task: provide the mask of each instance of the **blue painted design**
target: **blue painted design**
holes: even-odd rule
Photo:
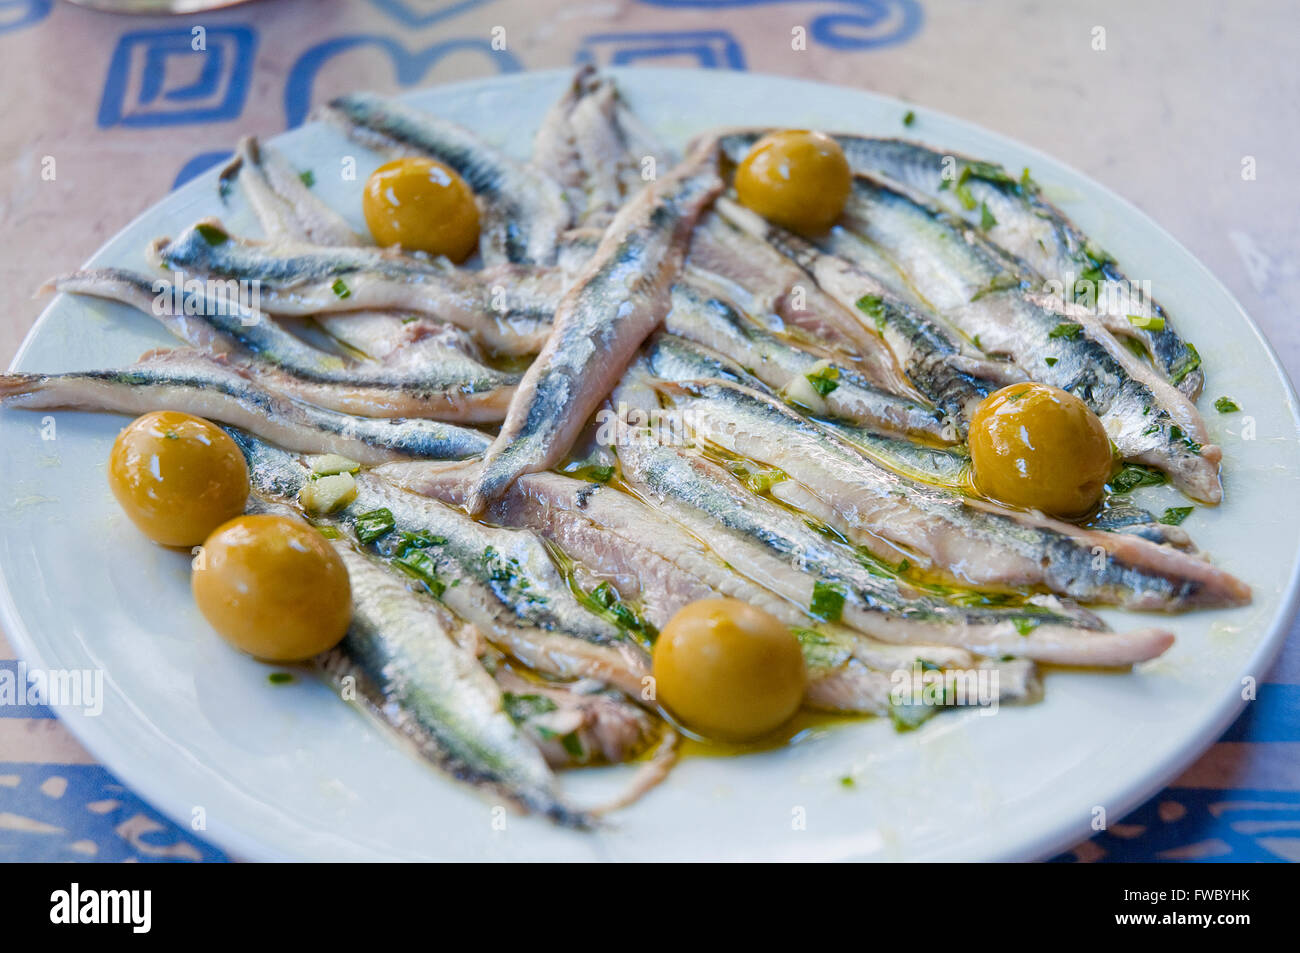
[[[0,660],[0,718],[26,718],[47,719],[57,717],[52,709],[42,704],[18,704],[19,699],[26,700],[24,694],[20,694],[20,682],[26,680],[25,669],[20,673],[18,660],[14,659]],[[12,701],[8,696],[9,691],[13,692]]]
[[[171,186],[173,190],[184,184],[210,168],[226,162],[234,155],[232,151],[218,151],[204,152],[196,155],[186,162],[178,172]]]
[[[408,27],[417,28],[425,27],[476,7],[492,2],[492,0],[419,0],[413,4],[410,0],[369,0],[373,5],[400,23]]]
[[[752,7],[776,3],[812,3],[842,8],[835,12],[827,12],[813,17],[809,25],[810,35],[821,44],[840,50],[858,50],[896,45],[907,41],[920,29],[924,18],[922,8],[916,0],[639,0],[645,4],[663,8],[719,10]]]
[[[362,47],[375,47],[385,52],[394,66],[397,82],[403,86],[415,85],[443,58],[452,53],[465,50],[483,52],[502,74],[522,71],[522,64],[509,51],[492,49],[490,41],[476,38],[457,38],[434,44],[416,51],[409,51],[393,39],[382,35],[366,34],[334,38],[323,42],[304,51],[291,69],[286,84],[284,98],[287,127],[294,128],[304,121],[311,107],[312,92],[317,74],[326,62],[343,52]]]
[[[240,116],[251,81],[257,35],[247,24],[206,28],[206,50],[193,50],[191,28],[149,30],[126,33],[120,38],[111,60],[98,115],[98,126],[152,127],[222,121]],[[183,83],[171,67],[188,60],[192,66],[195,57],[198,61],[197,77]],[[127,100],[133,87],[138,89],[133,102]]]
[[[0,0],[0,34],[20,29],[40,22],[51,12],[53,0]]]
[[[0,858],[27,861],[95,861],[99,862],[224,861],[227,856],[149,807],[99,765],[55,765],[0,762],[0,813],[21,819],[23,824],[0,826]]]
[[[1096,835],[1090,842],[1103,850],[1100,860],[1108,862],[1171,862],[1185,859],[1200,862],[1243,862],[1278,861],[1288,859],[1260,843],[1264,839],[1300,841],[1300,793],[1259,790],[1168,788],[1121,821],[1120,827],[1141,827],[1141,832],[1131,837],[1121,837],[1109,830]],[[1203,857],[1185,857],[1170,855],[1202,844],[1208,848]],[[1073,852],[1054,857],[1055,862],[1073,862],[1081,859]],[[1161,805],[1170,819],[1161,819]]]
[[[1257,699],[1248,703],[1242,714],[1220,740],[1230,742],[1300,742],[1300,685],[1266,683],[1259,685]]]
[[[592,62],[617,66],[630,64],[645,60],[682,56],[693,56],[700,67],[708,68],[747,69],[742,47],[731,33],[720,30],[700,31],[616,33],[595,34],[584,37],[575,57],[575,62],[582,63]]]

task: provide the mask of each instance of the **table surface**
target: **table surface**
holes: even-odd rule
[[[311,106],[347,89],[389,90],[582,62],[753,70],[866,88],[957,115],[1059,156],[1141,207],[1212,268],[1265,331],[1293,378],[1300,365],[1300,330],[1288,305],[1299,299],[1300,184],[1294,161],[1300,149],[1300,37],[1288,4],[1266,0],[1061,3],[874,0],[270,0],[194,17],[138,18],[108,15],[49,0],[0,0],[1,148],[7,171],[0,195],[0,358],[7,364],[44,303],[30,295],[45,277],[77,267],[126,222],[186,179],[222,160],[240,134],[272,135],[301,122]],[[1293,629],[1282,654],[1240,720],[1171,786],[1119,823],[1060,857],[1064,860],[1300,860],[1300,644]],[[48,710],[0,705],[0,860],[221,860],[223,852],[143,803],[84,751]],[[0,632],[0,668],[17,669],[13,651]],[[808,38],[804,49],[791,49],[797,28]]]

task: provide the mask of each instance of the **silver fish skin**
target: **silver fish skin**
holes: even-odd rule
[[[808,240],[768,222],[732,201],[719,201],[719,213],[786,256],[806,272],[820,288],[884,340],[913,386],[948,416],[958,435],[964,436],[968,420],[982,399],[1004,385],[1026,379],[1027,375],[1013,364],[988,360],[921,307],[909,305],[882,282],[850,260],[822,250]]]
[[[256,282],[262,310],[278,315],[299,316],[370,310],[398,310],[433,316],[469,330],[487,349],[509,355],[536,354],[550,333],[552,316],[562,293],[563,275],[551,269],[521,269],[510,265],[476,272],[460,271],[438,260],[427,260],[370,247],[345,247],[253,242],[232,236],[216,221],[199,222],[173,240],[159,238],[146,252],[151,262],[198,279],[219,278]]]
[[[356,478],[357,497],[342,509],[311,520],[333,526],[369,554],[410,575],[415,586],[425,588],[458,617],[473,625],[489,643],[540,673],[564,679],[594,678],[639,698],[649,662],[643,650],[616,625],[582,606],[552,561],[544,543],[531,532],[483,525],[432,499],[399,488],[364,470]],[[308,479],[308,470],[292,455],[234,428],[227,429],[247,458],[253,490],[262,496],[293,503]],[[356,534],[357,519],[381,511],[391,514],[393,529],[364,543]]]
[[[629,444],[619,449],[623,471],[640,496],[704,537],[733,567],[793,601],[801,601],[813,621],[817,617],[819,585],[831,583],[844,598],[841,618],[844,624],[882,641],[912,646],[949,645],[994,657],[1010,655],[1063,664],[1122,666],[1158,656],[1173,642],[1170,633],[1156,629],[1118,635],[1101,631],[1102,623],[1089,613],[1060,603],[995,609],[955,605],[919,595],[905,596],[898,580],[870,572],[849,550],[809,528],[802,518],[748,492],[713,463],[678,449],[650,444]],[[824,636],[811,640],[822,645]]]
[[[903,140],[837,135],[854,171],[875,172],[916,190],[977,229],[987,239],[1025,264],[1037,277],[1057,283],[1070,300],[1074,300],[1074,282],[1080,280],[1096,283],[1095,303],[1099,310],[1113,319],[1106,322],[1110,330],[1140,339],[1165,379],[1195,401],[1204,383],[1199,354],[1179,336],[1168,313],[1139,285],[1129,281],[1117,263],[1045,196],[1028,176],[1014,177],[1001,165]],[[1156,317],[1164,322],[1159,330],[1137,328],[1127,319],[1128,314]],[[954,178],[944,179],[945,159],[953,171]],[[986,229],[983,209],[987,209],[993,221]]]
[[[233,184],[237,181],[259,221],[268,240],[344,246],[366,244],[337,212],[316,197],[302,177],[279,152],[260,143],[256,137],[243,137],[237,146],[234,158],[220,173],[218,185],[221,197],[225,200]]]
[[[853,361],[858,371],[878,388],[908,399],[924,401],[880,337],[865,327],[859,316],[846,310],[810,280],[806,272],[767,243],[740,228],[715,211],[702,215],[691,241],[689,265],[726,283],[723,289],[727,298],[749,315],[768,327],[809,343],[838,350]]]
[[[202,283],[180,285],[121,269],[92,269],[54,278],[46,288],[121,302],[156,317],[167,329],[197,349],[236,356],[240,366],[272,389],[330,410],[370,417],[421,417],[468,422],[492,422],[501,420],[519,376],[496,371],[456,348],[423,348],[419,360],[408,354],[394,362],[352,361],[314,347],[280,326],[274,319],[227,296],[211,297]]]
[[[497,792],[524,808],[569,827],[590,828],[594,821],[584,813],[566,804],[540,750],[506,713],[501,690],[475,657],[457,644],[453,634],[463,624],[438,603],[408,587],[402,576],[371,556],[358,552],[350,541],[339,539],[332,543],[348,570],[353,602],[352,622],[342,643],[320,660],[320,668],[337,680],[349,675],[356,677],[358,696],[372,712],[409,740],[424,757],[461,781]]]
[[[1093,407],[1123,457],[1163,469],[1180,489],[1201,502],[1218,503],[1223,495],[1218,470],[1222,449],[1209,443],[1198,413],[1186,396],[1137,359],[1085,309],[1024,289],[1020,279],[964,229],[956,226],[942,213],[921,204],[879,180],[857,177],[842,221],[882,249],[925,295],[932,306],[990,354],[1007,354],[1031,378],[1071,392]]]
[[[335,99],[321,112],[360,143],[392,154],[429,156],[445,163],[461,175],[480,200],[484,224],[479,248],[486,266],[502,263],[553,265],[560,234],[572,224],[570,209],[557,182],[530,165],[518,163],[459,125],[401,103],[368,93],[351,93]]]
[[[237,367],[193,350],[149,352],[135,365],[121,369],[45,374],[0,374],[0,399],[8,406],[30,409],[68,409],[140,414],[157,410],[175,410],[237,426],[298,452],[337,453],[367,465],[408,458],[463,459],[484,452],[490,439],[479,431],[431,420],[377,419],[347,415],[291,400],[264,388]]]
[[[933,447],[869,429],[845,425],[833,420],[824,420],[810,415],[808,408],[791,405],[795,411],[812,420],[882,465],[912,478],[964,490],[970,463],[968,453],[957,447]],[[774,398],[763,383],[729,359],[703,346],[661,331],[645,348],[646,366],[659,380],[682,383],[694,381],[717,380],[727,381]]]
[[[531,165],[555,179],[563,188],[576,227],[605,229],[624,202],[647,184],[643,176],[648,160],[667,168],[677,159],[645,128],[623,102],[614,82],[589,64],[579,68],[559,101],[548,111],[535,137]]]
[[[524,375],[496,440],[486,454],[483,474],[466,501],[470,513],[480,513],[522,473],[547,469],[559,461],[572,446],[583,426],[626,368],[637,348],[662,320],[670,305],[670,290],[681,269],[695,219],[723,187],[717,172],[716,150],[707,144],[623,207],[609,227],[595,255],[557,308],[553,329],[545,347]]]
[[[822,397],[829,414],[849,422],[901,434],[922,435],[941,442],[947,437],[941,416],[932,408],[881,389],[833,350],[797,346],[758,326],[707,284],[707,276],[697,272],[673,286],[672,306],[664,322],[665,330],[732,358],[768,386],[779,391],[796,378],[829,366],[833,368],[835,387]]]
[[[1250,598],[1250,589],[1235,578],[1188,554],[1131,536],[1087,530],[1030,513],[1011,510],[909,479],[873,462],[855,448],[764,395],[727,381],[658,384],[678,409],[690,409],[695,421],[707,422],[707,437],[724,449],[783,470],[833,514],[833,527],[886,559],[897,559],[900,546],[911,563],[947,572],[968,585],[1043,586],[1058,594],[1082,601],[1145,609],[1174,609],[1245,604]],[[778,495],[785,483],[772,488]]]
[[[591,579],[610,582],[625,600],[639,603],[646,619],[660,628],[681,608],[696,599],[731,597],[762,608],[788,624],[803,629],[818,623],[809,619],[805,605],[797,605],[728,567],[697,535],[662,518],[662,513],[619,489],[551,473],[524,474],[487,513],[495,523],[534,530],[573,558]],[[947,646],[933,645],[911,652],[824,624],[807,653],[811,680],[808,704],[845,712],[878,713],[871,679],[856,670],[850,661],[887,670],[909,666],[918,653],[948,668],[972,665],[969,654]],[[456,506],[462,504],[476,464],[457,465],[427,464],[387,464],[373,472],[394,484]],[[841,654],[829,659],[828,646]]]

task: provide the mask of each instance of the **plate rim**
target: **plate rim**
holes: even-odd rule
[[[858,95],[923,117],[930,115],[982,137],[990,137],[1027,155],[1064,169],[1102,194],[1129,218],[1143,222],[1189,262],[1232,306],[1261,347],[1282,384],[1291,422],[1300,428],[1300,399],[1288,372],[1261,328],[1222,281],[1169,231],[1131,201],[1068,162],[1006,134],[939,109],[908,102],[873,90],[766,72],[664,68],[601,67],[609,76],[667,74],[696,76],[710,72]],[[1108,802],[1121,806],[1113,815],[1121,818],[1171,782],[1207,750],[1238,717],[1247,704],[1236,687],[1242,674],[1266,672],[1280,653],[1289,630],[1300,609],[1300,549],[1298,545],[1279,605],[1255,648],[1230,685],[1225,678],[1225,688],[1211,715],[1157,766],[1120,781]],[[97,731],[88,719],[57,718],[61,725],[107,770],[150,805],[185,830],[188,800],[168,782],[166,773],[136,767],[142,763],[107,733]],[[1045,860],[1092,835],[1087,820],[1059,825],[1031,840],[978,858],[990,862]],[[200,838],[213,843],[235,860],[279,861],[298,858],[219,818],[212,818]],[[571,67],[494,75],[406,89],[388,95],[398,99],[417,98],[433,89],[467,95],[526,82],[544,82],[573,75]],[[39,642],[22,619],[5,574],[0,569],[0,621],[19,659],[44,668]],[[179,193],[199,187],[214,171],[209,169],[149,204],[100,245],[82,267],[101,255],[125,233]],[[11,372],[18,366],[65,293],[56,294],[32,323],[7,367]],[[322,120],[312,120],[266,137],[269,144]],[[928,142],[924,136],[899,136]]]

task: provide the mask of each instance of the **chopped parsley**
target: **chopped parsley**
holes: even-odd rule
[[[229,237],[226,232],[215,226],[205,223],[201,223],[195,226],[195,230],[206,243],[214,247],[219,246],[227,241]]]
[[[293,674],[288,672],[273,672],[268,675],[268,681],[272,684],[289,684],[295,681]]]
[[[1162,472],[1153,468],[1131,463],[1124,465],[1118,473],[1110,479],[1108,485],[1112,493],[1119,494],[1127,493],[1138,487],[1164,485],[1167,481],[1166,475]]]
[[[608,582],[601,582],[587,597],[590,607],[599,613],[609,618],[623,629],[642,634],[652,641],[657,634],[656,628],[631,607],[621,601],[620,593]]]
[[[437,576],[435,561],[424,548],[412,548],[407,550],[393,561],[395,566],[427,587],[428,591],[436,598],[441,597],[447,587]]]
[[[815,584],[809,611],[812,616],[826,622],[835,622],[840,620],[846,599],[846,594],[843,588],[839,585],[818,580]]]
[[[1201,366],[1201,357],[1193,345],[1187,341],[1186,346],[1190,356],[1180,365],[1171,378],[1171,384],[1177,386],[1191,373]]]
[[[1058,362],[1059,358],[1051,357],[1050,356],[1045,358],[1045,363],[1050,367],[1055,366]]]
[[[903,117],[902,123],[905,127],[909,127],[914,124],[916,117],[914,111],[908,110]]]
[[[1145,330],[1158,331],[1164,330],[1165,326],[1165,318],[1157,316],[1149,316],[1130,314],[1126,317],[1134,327]]]
[[[837,668],[851,659],[851,652],[826,635],[813,629],[795,627],[792,631],[800,645],[806,663],[813,667],[830,669]]]
[[[1169,428],[1170,435],[1172,439],[1183,442],[1192,453],[1198,454],[1203,446],[1195,442],[1178,426],[1174,425]]]
[[[518,694],[505,691],[502,695],[504,710],[514,723],[520,724],[534,717],[548,713],[557,709],[557,704],[551,699],[543,695],[530,693],[526,694]]]
[[[1214,407],[1218,412],[1223,414],[1239,412],[1241,407],[1229,397],[1223,396],[1215,400]]]
[[[996,219],[989,209],[986,203],[981,202],[981,219],[980,226],[982,230],[987,231],[998,224]]]
[[[804,375],[809,383],[820,396],[825,397],[835,390],[838,386],[839,368],[832,365],[826,365],[818,368],[815,372]]]
[[[1158,522],[1165,525],[1178,526],[1193,512],[1194,507],[1189,506],[1183,507],[1172,507],[1166,508],[1163,514],[1159,517]]]
[[[1019,635],[1024,636],[1028,636],[1040,624],[1039,620],[1027,618],[1015,618],[1013,623]]]
[[[393,530],[395,526],[395,517],[388,508],[382,508],[360,514],[354,520],[354,529],[359,540],[364,543],[372,542]]]
[[[347,285],[342,278],[338,278],[334,282],[331,287],[334,293],[341,299],[349,298],[351,293]]]
[[[1049,334],[1049,338],[1054,339],[1064,339],[1073,340],[1082,332],[1083,326],[1077,323],[1069,322],[1064,322],[1057,325]]]
[[[855,304],[858,309],[874,319],[878,331],[883,332],[886,322],[882,296],[868,294],[857,300]]]
[[[303,184],[309,188],[313,187],[315,183],[314,173],[310,170],[306,170],[299,173],[299,177]]]

